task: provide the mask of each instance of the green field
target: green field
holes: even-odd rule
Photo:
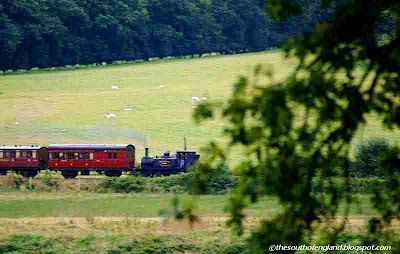
[[[281,54],[274,52],[268,53],[238,55],[204,58],[162,61],[121,66],[110,66],[68,71],[43,72],[20,75],[9,75],[0,77],[0,106],[1,110],[0,137],[3,144],[95,143],[134,143],[139,150],[139,154],[143,154],[143,134],[147,139],[153,153],[168,150],[174,151],[183,147],[183,136],[188,137],[189,148],[197,149],[211,139],[221,140],[220,133],[223,125],[219,120],[200,126],[196,125],[192,118],[193,107],[192,96],[205,97],[211,101],[224,100],[230,95],[232,85],[240,74],[250,74],[254,66],[258,63],[276,64],[285,66],[283,74],[291,68],[289,64],[283,64]],[[105,114],[114,113],[117,119],[106,119]],[[121,89],[115,92],[110,88],[115,85]],[[132,112],[125,112],[124,108],[132,108]],[[161,84],[165,87],[162,91]]]
[[[268,52],[186,59],[167,60],[126,65],[98,67],[65,71],[33,72],[20,75],[8,75],[0,76],[0,136],[1,144],[35,144],[68,143],[132,143],[136,145],[139,158],[144,154],[144,136],[146,137],[152,154],[158,154],[166,150],[174,151],[183,147],[183,136],[188,137],[188,148],[197,150],[210,140],[225,141],[221,134],[224,123],[219,118],[200,125],[195,124],[192,118],[193,109],[192,96],[206,97],[211,101],[222,101],[229,98],[233,84],[239,75],[251,75],[256,64],[260,63],[273,66],[276,79],[280,79],[288,75],[296,63],[292,60],[284,60],[281,51],[270,51]],[[356,136],[358,140],[374,136],[383,136],[395,143],[400,141],[399,132],[389,132],[382,129],[375,117],[371,117],[368,126]],[[107,119],[105,115],[113,112],[117,119]],[[121,89],[115,92],[110,88],[115,85]],[[124,108],[132,108],[132,112],[125,112]],[[165,87],[162,91],[161,84]]]
[[[157,217],[164,212],[172,211],[172,203],[173,195],[163,194],[99,194],[83,192],[81,193],[56,193],[16,191],[5,192],[0,192],[0,218],[43,217],[61,217],[65,216],[70,217],[105,216],[152,217]],[[197,209],[197,214],[203,216],[224,217],[229,215],[225,209],[229,200],[229,195],[207,195],[195,197],[184,195],[180,196],[181,202],[195,201]],[[250,207],[246,212],[251,217],[270,217],[278,213],[280,209],[277,199],[271,197],[267,197],[262,199],[259,203]],[[366,216],[375,214],[375,210],[373,209],[367,196],[359,196],[357,203],[352,204],[350,211],[351,215],[364,215]]]

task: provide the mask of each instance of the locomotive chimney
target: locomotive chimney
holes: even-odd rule
[[[148,152],[149,148],[147,146],[145,149],[145,157],[148,157]]]
[[[186,139],[186,137],[184,137],[184,150],[187,150]]]

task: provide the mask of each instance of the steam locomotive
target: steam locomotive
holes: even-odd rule
[[[148,157],[148,147],[146,149],[145,157],[142,158],[140,171],[143,176],[164,175],[174,174],[182,172],[186,172],[187,168],[191,166],[195,162],[199,159],[200,155],[197,155],[195,151],[183,150],[177,151],[175,156],[170,156],[169,152],[164,152],[164,155],[160,157],[156,156],[157,157]]]
[[[194,151],[186,150],[186,138],[184,150],[177,151],[175,156],[171,156],[168,151],[161,156],[149,157],[147,146],[145,149],[145,156],[141,160],[141,166],[135,169],[135,147],[130,144],[106,145],[108,144],[52,144],[47,147],[41,146],[0,146],[0,175],[4,175],[10,170],[27,177],[33,177],[37,175],[40,170],[60,171],[64,178],[75,178],[80,171],[80,175],[89,175],[92,170],[110,177],[120,177],[123,171],[132,172],[138,172],[145,176],[177,174],[176,173],[184,172],[201,157]]]

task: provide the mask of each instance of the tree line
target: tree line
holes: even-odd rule
[[[0,0],[0,70],[38,68],[79,64],[85,64],[123,60],[149,59],[153,57],[179,56],[214,52],[229,53],[236,52],[259,51],[278,46],[291,36],[310,28],[329,15],[329,10],[321,9],[317,1],[308,7],[306,11],[283,22],[278,23],[265,14],[265,0],[97,0]]]

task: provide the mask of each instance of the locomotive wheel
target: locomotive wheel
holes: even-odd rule
[[[106,176],[111,177],[120,177],[122,175],[122,171],[106,170],[105,173]]]
[[[20,171],[19,173],[24,177],[35,177],[38,173],[39,172],[34,170],[32,171]]]
[[[67,172],[69,171],[64,171],[63,170],[62,175],[65,179],[71,179],[75,178],[78,174],[78,172],[77,171]]]

